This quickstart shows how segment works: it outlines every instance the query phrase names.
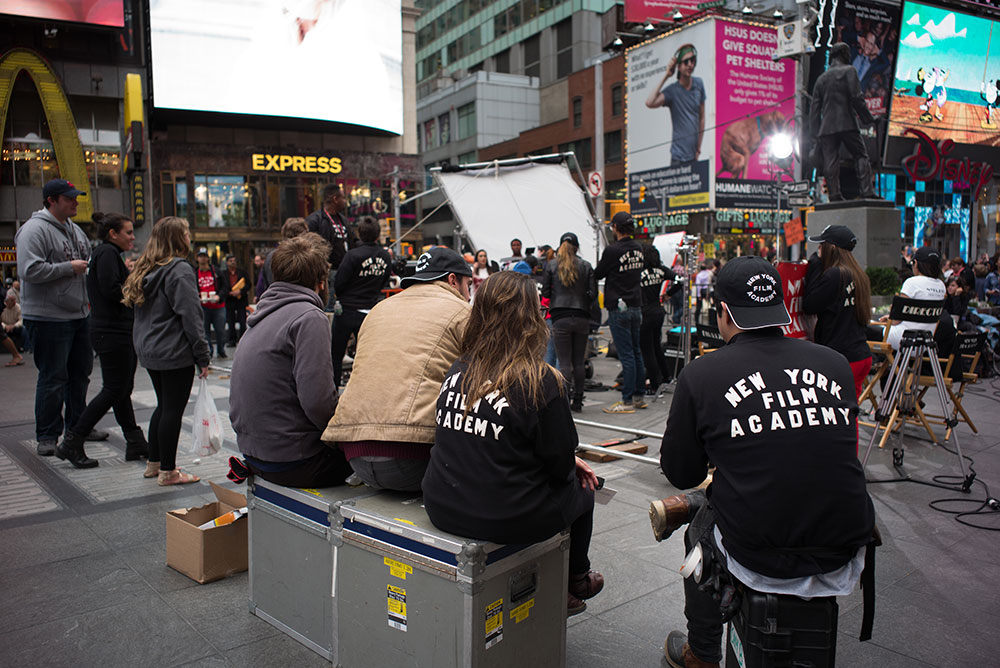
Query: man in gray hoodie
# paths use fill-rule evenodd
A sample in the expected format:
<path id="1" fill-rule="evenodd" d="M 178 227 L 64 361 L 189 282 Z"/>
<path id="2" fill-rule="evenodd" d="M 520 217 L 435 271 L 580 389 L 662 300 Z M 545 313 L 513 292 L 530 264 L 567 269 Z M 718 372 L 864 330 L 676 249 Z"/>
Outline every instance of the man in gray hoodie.
<path id="1" fill-rule="evenodd" d="M 85 194 L 63 179 L 54 179 L 45 184 L 43 191 L 43 209 L 36 211 L 15 235 L 19 276 L 23 282 L 21 297 L 22 316 L 34 350 L 34 359 L 38 372 L 35 401 L 37 453 L 42 456 L 55 455 L 57 442 L 65 427 L 75 424 L 86 405 L 86 394 L 94 356 L 90 343 L 88 329 L 89 303 L 85 277 L 91 250 L 88 236 L 70 219 L 77 211 L 77 196 Z M 81 444 L 79 451 L 67 454 L 80 467 L 98 466 L 98 461 L 87 458 Z M 89 436 L 108 438 L 106 432 Z"/>
<path id="2" fill-rule="evenodd" d="M 326 301 L 329 245 L 314 233 L 307 233 L 282 242 L 270 257 L 274 279 L 258 302 L 257 309 L 247 320 L 248 326 L 234 357 L 230 387 L 230 415 L 239 448 L 253 474 L 280 485 L 312 488 L 343 484 L 352 471 L 343 454 L 334 446 L 321 442 L 321 436 L 337 405 L 338 396 L 330 353 L 330 325 L 323 308 Z"/>

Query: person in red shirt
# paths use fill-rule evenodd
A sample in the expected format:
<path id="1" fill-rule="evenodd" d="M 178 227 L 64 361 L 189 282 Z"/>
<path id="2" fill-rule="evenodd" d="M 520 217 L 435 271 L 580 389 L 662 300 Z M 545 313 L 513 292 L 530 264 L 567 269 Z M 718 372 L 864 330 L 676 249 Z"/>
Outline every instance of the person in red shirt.
<path id="1" fill-rule="evenodd" d="M 216 356 L 220 359 L 228 359 L 225 348 L 226 340 L 225 326 L 226 327 L 225 297 L 229 292 L 229 286 L 225 278 L 216 268 L 212 266 L 206 249 L 201 248 L 197 255 L 197 274 L 198 288 L 203 312 L 205 335 L 211 351 L 212 343 L 211 331 L 214 326 L 216 342 Z"/>

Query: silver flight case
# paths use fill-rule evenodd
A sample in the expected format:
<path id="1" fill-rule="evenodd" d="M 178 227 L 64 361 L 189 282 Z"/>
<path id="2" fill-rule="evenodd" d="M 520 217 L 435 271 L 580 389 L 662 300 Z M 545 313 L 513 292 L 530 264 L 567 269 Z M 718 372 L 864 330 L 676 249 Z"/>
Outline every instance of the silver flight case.
<path id="1" fill-rule="evenodd" d="M 334 592 L 337 645 L 335 664 L 344 668 L 391 666 L 428 668 L 561 667 L 565 665 L 566 620 L 569 537 L 566 531 L 540 543 L 528 545 L 496 545 L 447 534 L 432 526 L 418 496 L 385 492 L 339 506 L 342 525 L 330 531 L 335 547 Z"/>
<path id="2" fill-rule="evenodd" d="M 249 538 L 249 608 L 251 613 L 264 620 L 329 660 L 336 662 L 336 608 L 333 601 L 334 559 L 331 537 L 331 523 L 339 527 L 338 505 L 353 498 L 376 493 L 366 487 L 354 488 L 343 486 L 319 489 L 302 489 L 283 487 L 254 476 L 248 479 Z"/>

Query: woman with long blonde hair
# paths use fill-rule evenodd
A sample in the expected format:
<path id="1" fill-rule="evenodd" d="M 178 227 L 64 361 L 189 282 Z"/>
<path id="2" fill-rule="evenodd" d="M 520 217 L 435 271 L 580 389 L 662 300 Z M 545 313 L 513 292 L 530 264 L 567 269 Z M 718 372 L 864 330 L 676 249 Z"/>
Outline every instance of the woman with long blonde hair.
<path id="1" fill-rule="evenodd" d="M 133 340 L 139 361 L 149 374 L 157 397 L 157 406 L 151 418 L 148 432 L 149 454 L 144 478 L 158 477 L 158 484 L 162 486 L 197 482 L 201 478 L 181 471 L 176 467 L 176 454 L 182 418 L 190 394 L 196 364 L 200 369 L 199 378 L 207 378 L 210 350 L 202 329 L 203 320 L 194 269 L 188 261 L 191 239 L 187 221 L 177 217 L 164 217 L 154 224 L 150 239 L 123 287 L 123 303 L 135 310 Z"/>
<path id="2" fill-rule="evenodd" d="M 520 544 L 541 542 L 570 527 L 568 614 L 577 614 L 587 608 L 583 600 L 596 595 L 603 587 L 603 576 L 590 569 L 588 553 L 592 529 L 594 493 L 598 480 L 588 465 L 574 455 L 578 440 L 560 374 L 542 360 L 548 336 L 534 279 L 510 270 L 492 275 L 480 285 L 462 341 L 460 356 L 447 373 L 437 402 L 435 443 L 422 485 L 425 507 L 432 522 L 444 531 L 493 542 Z"/>
<path id="3" fill-rule="evenodd" d="M 555 346 L 559 369 L 566 381 L 572 383 L 572 397 L 571 410 L 581 413 L 584 394 L 586 349 L 590 326 L 590 311 L 597 294 L 596 281 L 592 265 L 578 256 L 579 242 L 576 234 L 569 232 L 562 235 L 555 260 L 547 263 L 542 280 L 542 296 L 549 299 L 549 311 L 552 323 L 552 335 Z"/>

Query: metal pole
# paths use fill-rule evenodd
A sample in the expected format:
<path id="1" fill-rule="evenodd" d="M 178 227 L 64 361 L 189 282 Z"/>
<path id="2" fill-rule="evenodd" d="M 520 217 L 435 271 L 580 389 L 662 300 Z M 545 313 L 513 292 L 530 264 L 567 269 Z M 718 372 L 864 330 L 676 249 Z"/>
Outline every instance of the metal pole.
<path id="1" fill-rule="evenodd" d="M 399 194 L 399 166 L 395 165 L 392 173 L 393 179 L 392 194 L 393 192 L 394 220 L 394 236 L 395 240 L 394 247 L 394 254 L 397 259 L 401 254 L 401 222 L 400 218 L 401 214 L 401 208 Z"/>
<path id="2" fill-rule="evenodd" d="M 575 424 L 585 426 L 598 428 L 626 433 L 645 437 L 649 437 L 658 439 L 662 439 L 663 434 L 639 429 L 635 429 L 584 420 L 578 419 L 574 419 Z"/>
<path id="3" fill-rule="evenodd" d="M 594 121 L 595 169 L 603 179 L 605 163 L 604 140 L 604 107 L 603 84 L 603 72 L 604 58 L 594 64 L 594 98 L 595 102 Z M 602 180 L 602 191 L 595 199 L 595 205 L 598 223 L 603 223 L 605 212 L 605 188 Z"/>
<path id="4" fill-rule="evenodd" d="M 581 450 L 593 452 L 597 452 L 618 458 L 627 459 L 638 461 L 648 464 L 659 466 L 660 462 L 654 458 L 617 450 L 613 450 L 609 448 L 580 443 L 577 447 Z"/>

